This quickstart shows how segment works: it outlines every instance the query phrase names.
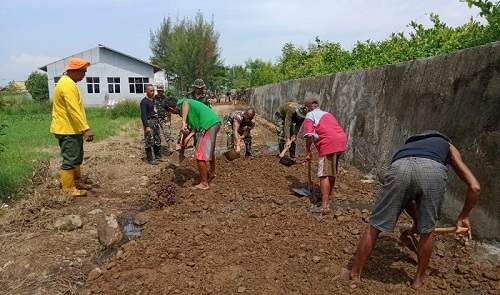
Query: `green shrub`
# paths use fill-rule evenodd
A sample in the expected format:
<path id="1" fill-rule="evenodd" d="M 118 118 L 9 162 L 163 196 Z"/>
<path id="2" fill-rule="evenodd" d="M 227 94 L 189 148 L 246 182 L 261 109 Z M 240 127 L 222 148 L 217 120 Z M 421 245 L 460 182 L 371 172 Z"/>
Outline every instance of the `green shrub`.
<path id="1" fill-rule="evenodd" d="M 11 92 L 1 95 L 0 96 L 0 114 L 8 115 L 41 114 L 51 114 L 51 104 L 47 101 L 37 101 L 30 98 L 28 94 L 16 91 L 17 92 Z"/>
<path id="2" fill-rule="evenodd" d="M 34 100 L 41 101 L 49 101 L 49 97 L 48 80 L 46 73 L 40 73 L 35 71 L 31 73 L 26 81 L 26 88 L 30 93 Z"/>
<path id="3" fill-rule="evenodd" d="M 110 112 L 110 117 L 111 119 L 115 119 L 119 117 L 130 118 L 140 118 L 141 115 L 139 102 L 136 100 L 129 99 L 125 99 L 117 103 L 113 108 L 109 110 Z"/>

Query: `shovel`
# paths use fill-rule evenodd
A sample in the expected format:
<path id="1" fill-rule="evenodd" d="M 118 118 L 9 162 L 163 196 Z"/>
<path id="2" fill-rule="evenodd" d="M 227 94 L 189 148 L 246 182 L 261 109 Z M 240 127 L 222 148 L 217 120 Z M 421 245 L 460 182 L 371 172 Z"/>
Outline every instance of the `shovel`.
<path id="1" fill-rule="evenodd" d="M 437 227 L 434 229 L 434 233 L 437 234 L 455 233 L 457 230 L 458 228 L 460 234 L 461 233 L 466 233 L 469 229 L 465 227 L 460 227 L 455 226 L 451 227 Z M 412 226 L 412 224 L 403 224 L 401 227 L 401 231 L 404 232 L 408 232 L 411 230 Z"/>
<path id="2" fill-rule="evenodd" d="M 281 153 L 279 154 L 279 158 L 283 158 L 288 150 L 289 148 L 290 147 L 286 146 L 285 147 Z"/>
<path id="3" fill-rule="evenodd" d="M 312 194 L 312 189 L 311 170 L 311 161 L 308 161 L 308 181 L 307 188 L 294 188 L 293 190 L 298 194 L 302 196 L 308 196 Z"/>
<path id="4" fill-rule="evenodd" d="M 285 153 L 288 151 L 289 147 L 285 147 L 283 151 L 279 154 L 279 163 L 288 167 L 293 165 L 294 163 L 295 165 L 295 160 L 287 156 L 285 156 Z"/>
<path id="5" fill-rule="evenodd" d="M 403 224 L 400 229 L 401 233 L 399 239 L 400 244 L 410 250 L 410 255 L 414 261 L 419 261 L 416 253 L 417 251 L 418 239 L 414 236 L 416 235 L 411 233 L 412 224 Z M 441 234 L 454 233 L 457 231 L 457 227 L 456 226 L 452 227 L 439 227 L 434 229 L 434 234 Z M 463 227 L 458 227 L 459 233 L 465 233 L 470 229 Z"/>
<path id="6" fill-rule="evenodd" d="M 184 150 L 186 149 L 181 147 L 179 150 L 174 150 L 168 157 L 168 161 L 175 166 L 179 166 L 186 158 L 185 154 L 184 156 Z M 181 143 L 183 143 L 184 138 L 184 134 L 182 134 L 181 139 Z"/>

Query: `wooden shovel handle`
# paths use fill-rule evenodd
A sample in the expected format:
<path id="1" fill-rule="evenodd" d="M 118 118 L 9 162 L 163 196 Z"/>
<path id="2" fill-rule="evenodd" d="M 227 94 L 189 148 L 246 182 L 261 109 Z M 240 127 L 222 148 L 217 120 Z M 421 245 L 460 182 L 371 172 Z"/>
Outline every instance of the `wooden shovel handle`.
<path id="1" fill-rule="evenodd" d="M 307 161 L 308 163 L 308 188 L 311 192 L 312 186 L 311 171 L 311 160 Z"/>
<path id="2" fill-rule="evenodd" d="M 454 227 L 439 227 L 435 228 L 434 233 L 438 234 L 451 233 L 455 233 L 457 230 L 457 226 L 452 226 Z M 403 231 L 407 230 L 411 230 L 412 226 L 412 224 L 405 224 L 401 227 Z M 468 232 L 469 229 L 465 227 L 458 227 L 459 231 L 460 234 Z"/>
<path id="3" fill-rule="evenodd" d="M 284 157 L 285 153 L 288 151 L 289 147 L 287 146 L 286 145 L 284 149 L 279 155 L 280 158 Z"/>

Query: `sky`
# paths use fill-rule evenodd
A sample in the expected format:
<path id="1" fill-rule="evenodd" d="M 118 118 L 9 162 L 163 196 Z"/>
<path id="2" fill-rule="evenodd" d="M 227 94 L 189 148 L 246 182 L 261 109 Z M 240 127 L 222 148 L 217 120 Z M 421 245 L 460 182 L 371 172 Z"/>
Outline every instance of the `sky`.
<path id="1" fill-rule="evenodd" d="M 2 0 L 0 6 L 0 86 L 6 85 L 11 81 L 25 81 L 30 73 L 47 64 L 83 51 L 96 47 L 100 44 L 148 62 L 151 55 L 149 44 L 151 32 L 158 30 L 164 18 L 193 20 L 198 11 L 202 12 L 206 21 L 214 21 L 215 30 L 220 33 L 219 46 L 223 62 L 226 66 L 243 65 L 248 59 L 259 59 L 275 63 L 286 43 L 305 48 L 318 37 L 324 41 L 339 43 L 345 50 L 351 50 L 356 41 L 364 41 L 368 39 L 375 41 L 387 39 L 391 33 L 412 31 L 407 25 L 413 20 L 430 28 L 429 13 L 436 13 L 447 26 L 456 27 L 468 22 L 471 17 L 484 23 L 477 8 L 469 8 L 467 4 L 458 0 L 269 0 L 234 1 L 222 0 L 195 1 L 191 0 L 88 0 L 82 1 L 60 0 L 22 0 L 8 1 Z"/>

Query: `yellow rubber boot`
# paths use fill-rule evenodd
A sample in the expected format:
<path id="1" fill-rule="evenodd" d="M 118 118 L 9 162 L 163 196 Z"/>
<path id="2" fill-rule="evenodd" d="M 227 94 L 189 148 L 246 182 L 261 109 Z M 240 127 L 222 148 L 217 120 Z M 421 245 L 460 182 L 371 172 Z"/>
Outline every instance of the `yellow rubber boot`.
<path id="1" fill-rule="evenodd" d="M 71 170 L 60 170 L 61 182 L 62 192 L 66 194 L 68 194 L 74 197 L 76 197 L 85 196 L 87 192 L 83 190 L 79 190 L 75 188 L 74 181 L 74 175 L 75 169 Z"/>
<path id="2" fill-rule="evenodd" d="M 77 165 L 74 171 L 74 183 L 76 188 L 78 189 L 91 190 L 92 188 L 92 186 L 93 185 L 84 183 L 81 178 L 81 165 Z"/>

